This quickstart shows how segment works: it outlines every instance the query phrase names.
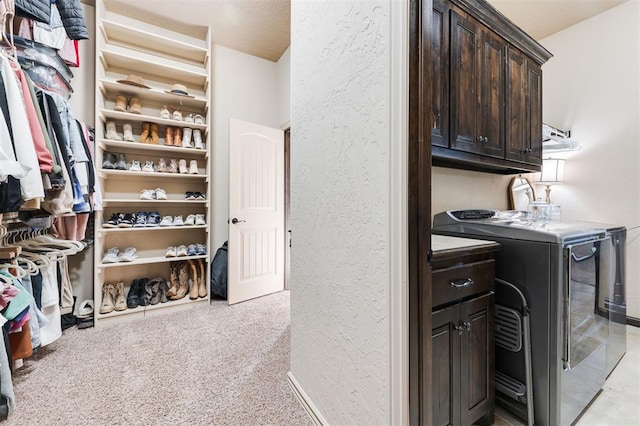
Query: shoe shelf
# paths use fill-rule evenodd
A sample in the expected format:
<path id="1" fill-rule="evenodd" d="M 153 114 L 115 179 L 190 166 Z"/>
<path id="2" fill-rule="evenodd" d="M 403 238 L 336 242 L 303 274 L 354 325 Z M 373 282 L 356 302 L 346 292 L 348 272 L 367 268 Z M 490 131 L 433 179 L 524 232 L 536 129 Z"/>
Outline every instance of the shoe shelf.
<path id="1" fill-rule="evenodd" d="M 166 257 L 162 256 L 152 257 L 140 257 L 130 262 L 124 262 L 104 263 L 100 262 L 97 267 L 102 269 L 106 268 L 129 267 L 138 265 L 153 264 L 159 264 L 172 262 L 177 261 L 196 259 L 208 259 L 208 254 L 203 255 L 186 256 L 174 257 Z M 130 229 L 135 229 L 133 228 L 127 228 Z"/>
<path id="2" fill-rule="evenodd" d="M 109 119 L 124 121 L 143 122 L 148 122 L 174 127 L 197 129 L 207 132 L 208 127 L 206 124 L 201 124 L 191 123 L 183 121 L 170 119 L 166 119 L 159 117 L 147 115 L 128 113 L 130 112 L 125 112 L 102 109 L 100 112 L 100 117 L 103 121 L 107 121 Z"/>
<path id="3" fill-rule="evenodd" d="M 181 307 L 186 307 L 189 305 L 201 305 L 208 304 L 208 297 L 195 299 L 190 299 L 188 293 L 184 298 L 176 300 L 170 300 L 165 303 L 159 303 L 155 305 L 141 306 L 134 308 L 130 308 L 120 311 L 115 311 L 105 314 L 101 314 L 99 311 L 99 305 L 93 314 L 99 319 L 103 320 L 113 319 L 125 316 L 143 316 L 147 314 L 155 313 L 164 309 L 169 309 Z"/>
<path id="4" fill-rule="evenodd" d="M 200 174 L 186 174 L 162 172 L 148 172 L 123 170 L 99 169 L 99 177 L 102 178 L 134 179 L 139 180 L 149 180 L 149 178 L 154 178 L 163 180 L 168 179 L 207 180 L 208 175 Z"/>
<path id="5" fill-rule="evenodd" d="M 148 207 L 151 205 L 167 205 L 178 204 L 182 205 L 193 204 L 197 204 L 204 205 L 208 208 L 207 200 L 190 200 L 180 199 L 158 200 L 145 200 L 135 199 L 131 199 L 103 199 L 103 205 L 111 207 L 129 207 L 132 205 L 139 205 Z"/>
<path id="6" fill-rule="evenodd" d="M 151 101 L 160 104 L 179 104 L 179 105 L 205 111 L 207 107 L 207 101 L 204 97 L 195 95 L 193 98 L 166 93 L 165 90 L 169 90 L 169 86 L 164 89 L 156 88 L 151 86 L 152 82 L 147 82 L 151 89 L 143 88 L 119 83 L 115 80 L 119 79 L 103 79 L 99 81 L 103 96 L 107 97 L 111 94 L 122 94 L 129 97 L 135 96 L 145 100 Z"/>
<path id="7" fill-rule="evenodd" d="M 95 82 L 95 163 L 100 168 L 97 179 L 102 195 L 102 211 L 96 215 L 94 267 L 94 285 L 95 327 L 208 304 L 211 296 L 191 300 L 188 295 L 183 299 L 103 314 L 99 313 L 105 283 L 122 281 L 128 289 L 135 278 L 160 276 L 168 280 L 171 262 L 202 259 L 205 267 L 205 283 L 210 283 L 210 253 L 192 256 L 166 257 L 167 248 L 193 244 L 208 244 L 211 234 L 211 204 L 208 199 L 188 200 L 184 197 L 190 192 L 210 197 L 212 180 L 211 153 L 212 126 L 211 79 L 211 28 L 177 23 L 136 11 L 119 1 L 101 0 L 95 3 Z M 161 216 L 186 217 L 190 214 L 204 215 L 205 221 L 196 225 L 102 228 L 106 219 L 117 213 L 131 215 L 138 212 L 153 212 Z M 132 162 L 152 162 L 157 166 L 162 158 L 170 168 L 171 160 L 186 160 L 188 171 L 192 162 L 197 163 L 198 174 L 136 171 L 129 170 Z M 102 263 L 103 256 L 112 248 L 124 249 L 135 247 L 138 257 L 130 262 Z M 191 137 L 181 136 L 178 146 L 166 145 L 173 138 L 170 128 L 193 129 Z M 112 155 L 127 163 L 127 170 L 102 168 L 103 160 L 111 161 Z M 145 191 L 161 193 L 155 190 L 163 189 L 167 196 L 167 200 L 139 199 Z M 184 120 L 160 117 L 166 108 L 172 116 L 179 110 Z M 204 125 L 184 121 L 189 116 L 202 115 Z M 186 88 L 189 96 L 180 96 L 169 91 L 182 89 Z M 148 134 L 148 142 L 156 139 L 156 144 L 140 142 L 140 137 Z M 203 149 L 195 149 L 196 133 L 199 147 L 201 138 Z M 192 148 L 179 146 L 190 139 Z M 120 95 L 127 99 L 123 108 Z M 114 140 L 126 137 L 134 141 Z M 133 84 L 117 82 L 124 80 Z"/>
<path id="8" fill-rule="evenodd" d="M 104 228 L 96 229 L 96 232 L 109 234 L 110 233 L 117 233 L 127 231 L 134 231 L 138 232 L 155 231 L 181 230 L 182 231 L 196 229 L 201 229 L 206 230 L 208 225 L 184 225 L 182 226 L 167 226 L 141 227 L 119 228 Z"/>
<path id="9" fill-rule="evenodd" d="M 124 150 L 148 151 L 158 155 L 172 156 L 201 157 L 208 158 L 208 150 L 204 149 L 185 148 L 167 145 L 161 145 L 149 144 L 138 142 L 130 142 L 105 139 L 98 140 L 98 145 L 103 151 Z"/>
<path id="10" fill-rule="evenodd" d="M 122 44 L 158 55 L 159 54 L 166 57 L 173 57 L 202 67 L 207 61 L 208 54 L 208 49 L 184 41 L 148 31 L 142 28 L 137 21 L 126 23 L 105 19 L 101 21 L 100 28 L 107 43 L 118 44 Z"/>
<path id="11" fill-rule="evenodd" d="M 204 91 L 208 88 L 208 75 L 203 68 L 185 64 L 184 62 L 177 61 L 165 58 L 161 58 L 155 55 L 132 50 L 113 45 L 109 45 L 109 47 L 102 50 L 99 55 L 99 59 L 105 69 L 111 69 L 128 70 L 140 76 L 154 80 L 163 81 L 168 81 L 168 75 L 171 81 L 180 81 L 188 85 L 192 85 Z"/>

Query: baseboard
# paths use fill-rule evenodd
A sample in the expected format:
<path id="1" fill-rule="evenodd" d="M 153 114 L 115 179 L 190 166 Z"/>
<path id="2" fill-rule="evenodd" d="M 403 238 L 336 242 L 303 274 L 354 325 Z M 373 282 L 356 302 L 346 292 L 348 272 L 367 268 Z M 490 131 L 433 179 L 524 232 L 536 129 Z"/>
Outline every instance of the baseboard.
<path id="1" fill-rule="evenodd" d="M 630 325 L 637 327 L 640 327 L 640 320 L 639 318 L 631 317 L 627 316 L 627 324 Z"/>
<path id="2" fill-rule="evenodd" d="M 313 402 L 309 398 L 305 391 L 301 388 L 299 384 L 291 372 L 288 372 L 287 377 L 288 382 L 295 395 L 311 419 L 315 424 L 319 426 L 328 425 L 328 423 L 323 417 Z"/>

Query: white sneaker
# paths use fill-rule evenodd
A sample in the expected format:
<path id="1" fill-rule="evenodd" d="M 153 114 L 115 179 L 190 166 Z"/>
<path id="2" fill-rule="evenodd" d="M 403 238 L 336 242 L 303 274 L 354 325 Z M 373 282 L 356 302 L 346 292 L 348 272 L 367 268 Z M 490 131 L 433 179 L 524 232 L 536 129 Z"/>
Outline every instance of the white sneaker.
<path id="1" fill-rule="evenodd" d="M 152 200 L 156 199 L 156 191 L 147 189 L 143 189 L 142 191 L 141 189 L 140 199 L 145 200 Z M 165 196 L 166 198 L 166 193 Z"/>
<path id="2" fill-rule="evenodd" d="M 108 249 L 102 260 L 102 263 L 116 263 L 120 261 L 119 250 L 117 247 L 113 247 L 109 249 Z"/>
<path id="3" fill-rule="evenodd" d="M 195 217 L 195 225 L 206 225 L 204 214 L 196 214 Z"/>
<path id="4" fill-rule="evenodd" d="M 130 166 L 129 169 L 131 171 L 142 171 L 141 165 L 139 161 L 133 160 L 135 161 L 132 161 Z"/>
<path id="5" fill-rule="evenodd" d="M 196 114 L 194 118 L 194 120 L 195 124 L 204 124 L 204 117 L 200 114 Z"/>
<path id="6" fill-rule="evenodd" d="M 184 121 L 188 123 L 194 123 L 194 114 L 189 114 L 185 119 Z"/>
<path id="7" fill-rule="evenodd" d="M 200 129 L 194 129 L 193 132 L 194 149 L 204 149 L 204 147 L 202 139 L 202 135 Z"/>
<path id="8" fill-rule="evenodd" d="M 186 218 L 184 222 L 184 225 L 187 226 L 193 226 L 195 223 L 195 215 L 193 214 L 189 214 Z"/>
<path id="9" fill-rule="evenodd" d="M 177 257 L 177 248 L 173 246 L 169 246 L 166 251 L 165 256 L 166 257 Z"/>
<path id="10" fill-rule="evenodd" d="M 196 160 L 191 160 L 190 163 L 189 170 L 189 174 L 198 174 L 198 165 Z"/>
<path id="11" fill-rule="evenodd" d="M 177 256 L 187 256 L 187 247 L 184 245 L 179 245 L 176 250 L 177 252 Z"/>
<path id="12" fill-rule="evenodd" d="M 158 200 L 167 200 L 167 195 L 165 190 L 161 188 L 156 188 L 155 191 L 155 198 Z"/>
<path id="13" fill-rule="evenodd" d="M 155 166 L 153 162 L 154 161 L 145 161 L 145 164 L 143 168 L 142 166 L 142 171 L 145 172 L 155 172 Z"/>
<path id="14" fill-rule="evenodd" d="M 182 216 L 175 216 L 173 220 L 173 226 L 182 226 L 186 224 L 184 222 Z"/>
<path id="15" fill-rule="evenodd" d="M 133 247 L 129 247 L 125 249 L 124 253 L 120 255 L 120 261 L 126 262 L 130 262 L 133 261 L 138 258 L 138 257 L 136 253 L 137 249 Z"/>
<path id="16" fill-rule="evenodd" d="M 173 226 L 173 220 L 172 216 L 164 216 L 161 221 L 159 225 L 161 227 Z"/>

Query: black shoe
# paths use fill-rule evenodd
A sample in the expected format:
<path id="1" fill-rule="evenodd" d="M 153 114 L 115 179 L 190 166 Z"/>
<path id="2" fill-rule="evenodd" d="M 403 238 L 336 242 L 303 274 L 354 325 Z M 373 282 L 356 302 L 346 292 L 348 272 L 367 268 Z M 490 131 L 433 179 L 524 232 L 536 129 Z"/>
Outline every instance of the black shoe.
<path id="1" fill-rule="evenodd" d="M 118 226 L 118 227 L 123 228 L 128 228 L 133 227 L 136 218 L 134 214 L 122 214 L 123 217 L 119 219 Z"/>
<path id="2" fill-rule="evenodd" d="M 115 154 L 107 152 L 105 152 L 103 156 L 103 160 L 102 167 L 104 169 L 114 169 L 116 165 L 116 158 Z"/>
<path id="3" fill-rule="evenodd" d="M 121 153 L 119 153 L 117 162 L 115 162 L 114 167 L 115 169 L 120 170 L 127 170 L 126 158 L 125 154 Z"/>
<path id="4" fill-rule="evenodd" d="M 134 308 L 140 305 L 139 299 L 139 295 L 140 279 L 134 279 L 131 284 L 127 297 L 127 308 Z"/>
<path id="5" fill-rule="evenodd" d="M 138 281 L 140 282 L 138 290 L 138 301 L 140 306 L 148 306 L 150 303 L 150 299 L 147 295 L 146 287 L 149 280 L 148 278 L 142 278 Z"/>
<path id="6" fill-rule="evenodd" d="M 111 217 L 111 219 L 104 223 L 103 222 L 103 227 L 108 228 L 114 228 L 118 227 L 119 222 L 121 215 L 124 219 L 124 214 L 118 213 L 113 213 Z"/>

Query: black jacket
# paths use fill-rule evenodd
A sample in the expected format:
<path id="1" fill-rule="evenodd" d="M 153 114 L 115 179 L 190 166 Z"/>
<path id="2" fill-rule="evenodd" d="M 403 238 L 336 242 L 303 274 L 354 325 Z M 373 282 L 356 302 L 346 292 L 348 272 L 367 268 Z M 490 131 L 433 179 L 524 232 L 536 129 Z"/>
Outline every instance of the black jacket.
<path id="1" fill-rule="evenodd" d="M 89 39 L 89 34 L 84 19 L 82 6 L 79 0 L 58 0 L 56 1 L 61 18 L 68 37 L 69 39 L 74 40 Z"/>
<path id="2" fill-rule="evenodd" d="M 49 24 L 51 19 L 51 0 L 15 0 L 16 15 Z"/>

